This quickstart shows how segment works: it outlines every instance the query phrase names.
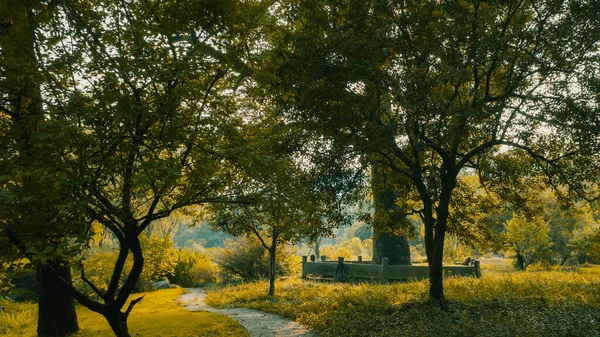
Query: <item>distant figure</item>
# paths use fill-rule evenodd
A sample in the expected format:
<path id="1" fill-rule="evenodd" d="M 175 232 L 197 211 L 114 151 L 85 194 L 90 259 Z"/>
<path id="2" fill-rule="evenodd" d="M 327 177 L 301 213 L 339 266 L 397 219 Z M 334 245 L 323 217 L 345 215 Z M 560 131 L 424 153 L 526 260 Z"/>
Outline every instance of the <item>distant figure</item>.
<path id="1" fill-rule="evenodd" d="M 462 264 L 462 265 L 469 266 L 470 266 L 472 262 L 472 258 L 471 257 L 467 257 L 463 263 Z"/>

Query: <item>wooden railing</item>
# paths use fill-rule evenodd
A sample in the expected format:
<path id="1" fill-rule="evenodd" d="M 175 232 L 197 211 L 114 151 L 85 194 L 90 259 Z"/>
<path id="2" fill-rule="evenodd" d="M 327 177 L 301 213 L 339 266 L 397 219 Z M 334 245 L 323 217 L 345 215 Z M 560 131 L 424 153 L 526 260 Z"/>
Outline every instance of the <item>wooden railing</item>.
<path id="1" fill-rule="evenodd" d="M 419 279 L 425 279 L 429 277 L 429 266 L 388 265 L 388 258 L 382 259 L 382 264 L 372 264 L 371 261 L 363 261 L 360 256 L 357 261 L 344 261 L 344 257 L 338 257 L 338 261 L 327 261 L 323 255 L 320 262 L 315 261 L 313 256 L 310 262 L 307 256 L 302 256 L 302 277 L 305 278 L 310 276 L 341 281 L 351 279 L 358 279 L 378 281 L 382 283 L 390 281 L 399 281 Z M 443 266 L 444 276 L 472 276 L 479 277 L 481 274 L 479 260 L 474 260 L 472 265 L 467 266 L 461 265 Z"/>

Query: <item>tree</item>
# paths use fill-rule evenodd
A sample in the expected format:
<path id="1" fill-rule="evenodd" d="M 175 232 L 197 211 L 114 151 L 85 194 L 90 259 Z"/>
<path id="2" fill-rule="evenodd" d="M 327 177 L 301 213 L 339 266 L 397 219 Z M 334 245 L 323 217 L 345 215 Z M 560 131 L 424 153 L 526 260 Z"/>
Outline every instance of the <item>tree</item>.
<path id="1" fill-rule="evenodd" d="M 274 296 L 278 246 L 288 243 L 299 242 L 305 238 L 315 239 L 327 235 L 331 235 L 331 230 L 349 221 L 343 206 L 348 203 L 356 189 L 351 172 L 339 172 L 334 166 L 327 168 L 321 162 L 319 166 L 312 167 L 305 157 L 295 158 L 299 154 L 302 147 L 308 146 L 308 150 L 317 151 L 315 143 L 309 142 L 303 146 L 292 146 L 284 140 L 293 139 L 307 141 L 305 135 L 298 135 L 292 125 L 286 125 L 285 120 L 267 114 L 255 127 L 264 130 L 256 133 L 269 135 L 268 139 L 255 141 L 248 146 L 255 152 L 253 156 L 263 163 L 255 162 L 250 163 L 251 169 L 245 170 L 248 180 L 254 182 L 242 193 L 244 202 L 237 205 L 213 205 L 212 209 L 214 226 L 236 236 L 247 235 L 254 235 L 268 252 L 270 260 L 269 266 L 269 295 Z M 345 185 L 345 192 L 339 187 Z"/>
<path id="2" fill-rule="evenodd" d="M 69 206 L 72 202 L 86 211 L 71 224 L 71 228 L 89 228 L 90 223 L 99 223 L 117 239 L 120 250 L 105 292 L 87 279 L 83 270 L 81 278 L 100 300 L 96 300 L 77 290 L 66 276 L 58 279 L 82 305 L 104 316 L 117 336 L 129 336 L 127 317 L 140 298 L 136 298 L 122 311 L 138 281 L 144 265 L 140 236 L 151 223 L 189 205 L 227 201 L 236 193 L 238 172 L 233 163 L 244 158 L 244 152 L 235 145 L 242 136 L 236 128 L 244 122 L 242 115 L 233 115 L 235 104 L 233 94 L 251 72 L 247 64 L 251 56 L 245 52 L 257 42 L 251 33 L 268 6 L 257 2 L 215 1 L 202 6 L 192 3 L 145 1 L 138 3 L 103 1 L 74 1 L 58 1 L 58 13 L 39 34 L 55 41 L 52 50 L 40 47 L 36 52 L 44 75 L 43 97 L 47 115 L 52 122 L 52 132 L 48 132 L 49 142 L 61 144 L 55 154 L 61 161 L 48 166 L 61 179 L 58 184 L 76 196 L 55 205 L 67 215 L 76 215 Z M 131 270 L 124 269 L 128 256 L 133 258 Z M 41 190 L 51 195 L 53 188 L 45 186 Z M 86 240 L 86 233 L 79 233 L 78 238 Z"/>
<path id="3" fill-rule="evenodd" d="M 536 168 L 554 177 L 578 149 L 563 141 L 568 135 L 552 136 L 560 131 L 551 112 L 567 100 L 568 93 L 577 80 L 575 75 L 585 71 L 598 49 L 598 18 L 593 16 L 595 1 L 424 1 L 375 2 L 347 1 L 326 2 L 315 0 L 303 2 L 287 1 L 282 10 L 286 15 L 274 54 L 281 64 L 278 74 L 289 105 L 289 118 L 304 122 L 363 153 L 375 151 L 383 158 L 381 162 L 404 177 L 409 184 L 410 194 L 419 202 L 415 210 L 424 222 L 426 251 L 430 268 L 430 298 L 436 302 L 443 302 L 442 264 L 445 236 L 458 177 L 469 168 L 477 171 L 485 169 L 479 164 L 485 157 L 508 148 L 516 148 L 534 158 Z"/>
<path id="4" fill-rule="evenodd" d="M 542 217 L 527 218 L 521 214 L 517 214 L 507 222 L 506 227 L 505 238 L 510 247 L 515 253 L 515 266 L 520 270 L 525 270 L 528 265 L 540 260 L 543 255 L 546 254 L 551 245 L 549 234 L 550 228 Z"/>
<path id="5" fill-rule="evenodd" d="M 46 24 L 54 14 L 54 9 L 40 1 L 29 0 L 16 2 L 0 1 L 0 16 L 3 20 L 0 35 L 0 122 L 2 126 L 0 145 L 3 149 L 0 155 L 0 237 L 1 263 L 13 259 L 28 259 L 36 270 L 38 285 L 38 323 L 37 332 L 39 336 L 58 336 L 69 335 L 79 330 L 73 298 L 60 285 L 59 277 L 70 282 L 71 274 L 69 259 L 78 251 L 68 241 L 83 234 L 86 228 L 74 226 L 70 222 L 78 221 L 80 212 L 77 198 L 61 180 L 57 167 L 61 167 L 61 161 L 55 150 L 64 144 L 64 136 L 56 135 L 51 142 L 48 137 L 52 137 L 52 122 L 48 120 L 42 101 L 42 87 L 44 75 L 38 64 L 38 47 L 46 41 L 37 35 L 40 27 Z"/>

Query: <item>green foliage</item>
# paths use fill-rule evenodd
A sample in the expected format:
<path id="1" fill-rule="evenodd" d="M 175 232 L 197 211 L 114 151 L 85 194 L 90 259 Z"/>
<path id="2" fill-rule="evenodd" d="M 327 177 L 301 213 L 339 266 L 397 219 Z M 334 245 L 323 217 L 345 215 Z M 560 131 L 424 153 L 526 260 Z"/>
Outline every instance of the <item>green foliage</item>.
<path id="1" fill-rule="evenodd" d="M 576 248 L 578 253 L 584 256 L 584 261 L 581 262 L 590 262 L 589 259 L 594 263 L 600 263 L 600 223 L 595 223 L 578 230 L 574 232 L 572 245 Z"/>
<path id="2" fill-rule="evenodd" d="M 173 272 L 169 277 L 170 284 L 176 284 L 183 287 L 200 287 L 210 283 L 217 283 L 218 269 L 217 265 L 213 263 L 207 254 L 197 252 L 186 249 L 183 249 L 176 252 L 176 257 Z"/>
<path id="3" fill-rule="evenodd" d="M 550 228 L 547 222 L 541 217 L 528 218 L 520 214 L 515 214 L 512 219 L 507 222 L 506 226 L 505 239 L 508 244 L 516 255 L 516 266 L 520 269 L 524 269 L 529 265 L 537 261 L 544 260 L 547 256 L 551 244 L 549 235 Z"/>
<path id="4" fill-rule="evenodd" d="M 141 239 L 145 264 L 144 269 L 136 287 L 136 291 L 141 292 L 155 290 L 155 282 L 166 279 L 168 276 L 173 275 L 176 264 L 178 252 L 173 247 L 173 240 L 168 236 L 160 238 L 154 237 L 149 238 L 142 234 Z"/>
<path id="5" fill-rule="evenodd" d="M 349 337 L 384 336 L 482 336 L 488 337 L 513 336 L 591 336 L 600 334 L 600 327 L 596 323 L 600 317 L 600 278 L 596 275 L 555 271 L 551 272 L 524 272 L 484 274 L 481 278 L 451 278 L 446 280 L 446 290 L 449 306 L 446 311 L 428 303 L 428 286 L 427 281 L 383 285 L 363 284 L 330 284 L 290 279 L 281 283 L 279 294 L 273 298 L 263 296 L 267 285 L 263 282 L 242 285 L 209 292 L 206 302 L 217 307 L 249 307 L 276 313 L 295 319 L 318 332 L 323 337 L 345 336 Z"/>
<path id="6" fill-rule="evenodd" d="M 239 238 L 234 242 L 232 239 L 221 251 L 216 257 L 216 262 L 221 269 L 225 280 L 242 280 L 246 281 L 255 280 L 268 277 L 269 273 L 269 254 L 255 237 Z M 277 265 L 276 267 L 277 275 L 289 275 L 298 270 L 293 265 L 298 260 L 294 261 L 291 255 L 286 249 L 280 249 L 277 253 Z"/>
<path id="7" fill-rule="evenodd" d="M 402 176 L 405 182 L 401 203 L 412 204 L 413 211 L 421 216 L 425 229 L 425 245 L 432 272 L 432 297 L 443 300 L 441 268 L 444 238 L 447 229 L 459 231 L 449 209 L 460 207 L 460 176 L 473 170 L 483 176 L 496 167 L 485 164 L 486 158 L 513 148 L 518 149 L 528 158 L 525 168 L 529 175 L 546 175 L 545 183 L 569 182 L 581 185 L 586 179 L 567 179 L 575 177 L 594 179 L 593 174 L 563 175 L 567 167 L 578 169 L 583 166 L 573 165 L 572 154 L 590 157 L 573 140 L 571 123 L 556 123 L 556 116 L 568 114 L 573 88 L 582 87 L 584 69 L 595 69 L 597 65 L 599 27 L 598 18 L 588 13 L 596 11 L 597 1 L 468 1 L 309 1 L 310 5 L 292 0 L 282 7 L 281 34 L 273 37 L 278 47 L 271 57 L 282 65 L 278 68 L 287 105 L 287 117 L 310 130 L 317 130 L 341 146 L 346 146 L 361 154 L 365 160 L 372 160 L 372 152 L 383 155 L 377 162 L 386 165 Z M 595 94 L 587 93 L 576 100 L 593 107 Z M 469 216 L 469 204 L 462 215 Z M 573 118 L 582 121 L 581 114 Z"/>

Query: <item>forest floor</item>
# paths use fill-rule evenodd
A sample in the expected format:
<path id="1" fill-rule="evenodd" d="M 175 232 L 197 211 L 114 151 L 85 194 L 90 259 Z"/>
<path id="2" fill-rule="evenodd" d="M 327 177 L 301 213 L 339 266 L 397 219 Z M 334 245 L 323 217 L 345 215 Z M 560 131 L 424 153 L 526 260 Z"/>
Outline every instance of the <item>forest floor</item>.
<path id="1" fill-rule="evenodd" d="M 274 314 L 252 309 L 244 308 L 232 308 L 218 309 L 208 306 L 205 302 L 206 291 L 195 288 L 186 288 L 187 291 L 180 296 L 177 301 L 185 308 L 191 311 L 197 311 L 201 310 L 219 314 L 223 314 L 234 319 L 247 329 L 251 337 L 319 337 L 316 333 L 309 331 L 304 327 L 295 321 Z"/>

